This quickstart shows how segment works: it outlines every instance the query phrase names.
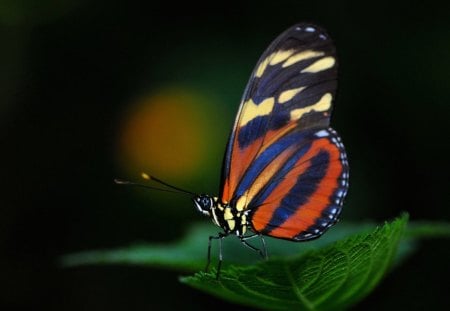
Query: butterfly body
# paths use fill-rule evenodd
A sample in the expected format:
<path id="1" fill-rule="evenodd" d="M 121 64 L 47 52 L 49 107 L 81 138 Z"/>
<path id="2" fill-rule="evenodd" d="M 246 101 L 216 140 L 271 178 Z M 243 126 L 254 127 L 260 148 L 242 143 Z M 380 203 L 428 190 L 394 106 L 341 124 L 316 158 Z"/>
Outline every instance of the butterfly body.
<path id="1" fill-rule="evenodd" d="M 207 216 L 209 216 L 214 224 L 222 228 L 224 235 L 234 234 L 239 237 L 243 237 L 247 231 L 247 229 L 250 225 L 248 217 L 250 210 L 239 209 L 235 206 L 225 203 L 220 202 L 217 197 L 211 197 L 207 195 L 198 195 L 193 200 L 198 210 Z"/>

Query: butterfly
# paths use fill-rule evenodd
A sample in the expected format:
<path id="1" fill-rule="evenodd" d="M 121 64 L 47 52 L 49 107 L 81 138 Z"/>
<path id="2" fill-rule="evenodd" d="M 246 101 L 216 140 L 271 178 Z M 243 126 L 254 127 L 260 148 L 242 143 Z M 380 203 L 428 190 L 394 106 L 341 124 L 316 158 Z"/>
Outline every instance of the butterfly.
<path id="1" fill-rule="evenodd" d="M 142 175 L 146 179 L 150 179 L 173 189 L 164 191 L 185 193 L 192 196 L 195 207 L 201 213 L 211 218 L 212 222 L 223 230 L 217 236 L 209 236 L 206 271 L 210 265 L 212 240 L 219 240 L 219 259 L 216 275 L 218 279 L 223 258 L 222 251 L 222 240 L 228 235 L 236 235 L 244 245 L 258 252 L 262 257 L 267 258 L 267 251 L 264 236 L 294 241 L 308 241 L 319 237 L 338 220 L 349 185 L 349 167 L 344 146 L 337 132 L 329 126 L 333 100 L 335 96 L 337 81 L 337 64 L 335 47 L 328 34 L 321 28 L 313 24 L 301 23 L 288 28 L 271 43 L 257 63 L 246 86 L 226 149 L 223 163 L 220 193 L 218 197 L 204 194 L 198 195 L 171 185 L 147 174 Z M 263 244 L 261 250 L 247 241 L 258 236 Z M 135 184 L 122 180 L 115 180 L 122 184 Z M 143 186 L 149 188 L 163 190 L 153 187 Z"/>
<path id="2" fill-rule="evenodd" d="M 335 47 L 327 32 L 316 25 L 301 23 L 288 28 L 270 44 L 257 63 L 245 90 L 226 149 L 222 171 L 220 196 L 196 195 L 193 200 L 198 211 L 212 219 L 213 223 L 224 230 L 217 235 L 209 238 L 207 267 L 209 267 L 212 238 L 220 241 L 218 272 L 222 261 L 221 239 L 229 235 L 236 235 L 244 245 L 259 252 L 264 257 L 268 257 L 263 236 L 267 236 L 294 241 L 308 241 L 319 237 L 338 220 L 349 185 L 349 167 L 343 143 L 336 131 L 329 126 L 333 100 L 335 96 L 337 81 L 337 64 Z M 246 241 L 258 235 L 261 239 L 265 250 L 260 250 Z"/>

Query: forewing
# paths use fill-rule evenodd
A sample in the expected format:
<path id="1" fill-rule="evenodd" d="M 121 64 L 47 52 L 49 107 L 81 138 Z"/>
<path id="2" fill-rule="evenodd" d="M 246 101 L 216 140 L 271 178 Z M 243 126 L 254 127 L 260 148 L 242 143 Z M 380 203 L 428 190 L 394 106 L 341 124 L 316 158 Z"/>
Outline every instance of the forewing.
<path id="1" fill-rule="evenodd" d="M 262 171 L 255 168 L 260 168 L 270 165 L 270 158 L 259 157 L 272 145 L 278 143 L 279 148 L 275 150 L 273 156 L 278 152 L 288 159 L 290 152 L 283 152 L 283 148 L 293 151 L 300 142 L 289 141 L 290 133 L 302 130 L 328 128 L 332 102 L 335 95 L 337 68 L 334 45 L 326 33 L 319 27 L 307 24 L 298 24 L 288 29 L 275 40 L 264 53 L 258 62 L 247 85 L 227 148 L 224 159 L 221 200 L 224 204 L 233 200 L 238 201 L 242 195 L 237 189 L 249 190 L 239 185 L 250 180 L 255 181 Z M 262 188 L 271 176 L 267 176 L 257 183 L 249 182 L 254 187 Z M 278 142 L 286 138 L 284 145 Z M 239 208 L 245 203 L 241 199 Z M 259 158 L 259 166 L 254 163 Z"/>

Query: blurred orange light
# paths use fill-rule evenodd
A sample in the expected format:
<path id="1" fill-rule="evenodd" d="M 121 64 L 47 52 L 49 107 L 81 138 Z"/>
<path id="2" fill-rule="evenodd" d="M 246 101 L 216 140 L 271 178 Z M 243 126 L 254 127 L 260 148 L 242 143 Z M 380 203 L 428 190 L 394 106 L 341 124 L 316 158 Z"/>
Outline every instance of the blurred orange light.
<path id="1" fill-rule="evenodd" d="M 211 117 L 202 107 L 206 102 L 202 97 L 190 92 L 172 89 L 158 94 L 142 98 L 130 110 L 126 116 L 120 140 L 120 153 L 126 167 L 136 173 L 144 171 L 159 176 L 171 179 L 178 179 L 183 176 L 191 174 L 201 168 L 202 161 L 204 161 L 208 147 L 208 141 L 211 131 L 211 123 L 206 121 Z"/>

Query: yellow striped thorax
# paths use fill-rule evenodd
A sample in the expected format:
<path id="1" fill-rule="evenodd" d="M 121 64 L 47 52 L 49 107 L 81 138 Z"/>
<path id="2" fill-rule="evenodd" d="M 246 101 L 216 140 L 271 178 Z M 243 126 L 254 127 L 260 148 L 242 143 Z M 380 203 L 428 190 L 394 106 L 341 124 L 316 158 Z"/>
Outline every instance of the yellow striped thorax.
<path id="1" fill-rule="evenodd" d="M 217 197 L 212 197 L 208 195 L 199 195 L 193 198 L 194 204 L 199 212 L 206 216 L 209 216 L 214 224 L 222 228 L 225 234 L 234 234 L 238 236 L 243 236 L 246 232 L 248 224 L 248 210 L 246 211 L 237 204 L 233 206 L 221 203 Z"/>

